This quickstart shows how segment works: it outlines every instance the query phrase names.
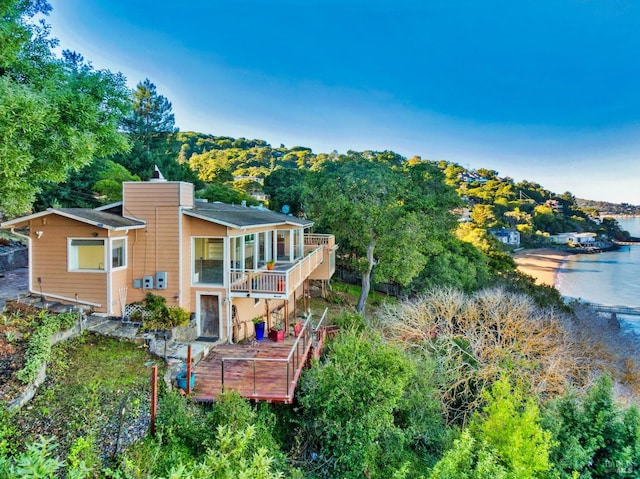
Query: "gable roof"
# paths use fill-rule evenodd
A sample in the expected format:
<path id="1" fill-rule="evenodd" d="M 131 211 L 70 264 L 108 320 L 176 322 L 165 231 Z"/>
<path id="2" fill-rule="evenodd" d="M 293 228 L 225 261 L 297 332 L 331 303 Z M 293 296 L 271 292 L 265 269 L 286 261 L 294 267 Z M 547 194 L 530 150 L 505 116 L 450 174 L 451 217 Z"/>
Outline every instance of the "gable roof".
<path id="1" fill-rule="evenodd" d="M 215 202 L 211 203 L 199 202 L 192 208 L 182 210 L 186 215 L 217 223 L 226 226 L 241 229 L 252 227 L 282 225 L 287 224 L 304 228 L 312 226 L 314 222 L 307 220 L 275 212 L 265 209 L 241 206 Z"/>
<path id="2" fill-rule="evenodd" d="M 127 218 L 114 214 L 96 210 L 81 208 L 48 208 L 47 210 L 37 213 L 5 222 L 0 225 L 2 227 L 14 226 L 31 220 L 51 214 L 55 214 L 106 229 L 113 230 L 136 229 L 145 227 L 146 223 L 141 220 L 136 220 Z"/>

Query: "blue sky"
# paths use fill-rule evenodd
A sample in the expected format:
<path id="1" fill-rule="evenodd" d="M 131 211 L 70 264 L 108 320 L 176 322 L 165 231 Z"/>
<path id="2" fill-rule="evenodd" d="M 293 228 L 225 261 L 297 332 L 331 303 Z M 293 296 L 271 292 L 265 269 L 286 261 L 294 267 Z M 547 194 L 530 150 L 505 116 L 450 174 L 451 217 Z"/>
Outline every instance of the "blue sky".
<path id="1" fill-rule="evenodd" d="M 568 191 L 583 198 L 640 204 L 640 60 L 640 2 L 629 0 L 421 0 L 202 0 L 181 2 L 158 0 L 51 0 L 54 9 L 48 20 L 62 47 L 80 52 L 97 67 L 123 72 L 132 87 L 147 76 L 172 103 L 178 128 L 220 135 L 264 139 L 273 145 L 308 146 L 316 152 L 392 149 L 404 155 L 456 162 L 467 167 L 497 169 L 502 176 L 535 181 L 558 193 Z"/>

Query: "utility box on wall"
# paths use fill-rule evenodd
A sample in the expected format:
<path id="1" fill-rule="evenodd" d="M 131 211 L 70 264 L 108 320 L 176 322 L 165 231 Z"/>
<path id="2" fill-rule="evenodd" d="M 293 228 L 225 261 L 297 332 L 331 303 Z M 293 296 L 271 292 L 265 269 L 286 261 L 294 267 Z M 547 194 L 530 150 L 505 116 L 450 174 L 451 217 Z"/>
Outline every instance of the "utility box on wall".
<path id="1" fill-rule="evenodd" d="M 134 279 L 133 282 L 133 288 L 138 289 L 142 288 L 142 280 L 140 279 Z"/>
<path id="2" fill-rule="evenodd" d="M 154 285 L 154 277 L 150 275 L 146 275 L 148 276 L 143 276 L 143 289 L 153 289 Z"/>
<path id="3" fill-rule="evenodd" d="M 161 290 L 163 290 L 167 288 L 167 272 L 156 272 L 156 289 Z"/>

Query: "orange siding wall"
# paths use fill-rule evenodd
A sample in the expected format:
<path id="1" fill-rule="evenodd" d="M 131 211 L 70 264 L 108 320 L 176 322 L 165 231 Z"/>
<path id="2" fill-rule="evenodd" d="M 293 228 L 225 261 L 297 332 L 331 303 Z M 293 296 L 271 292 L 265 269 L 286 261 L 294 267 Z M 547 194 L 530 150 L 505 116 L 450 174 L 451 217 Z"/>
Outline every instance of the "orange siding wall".
<path id="1" fill-rule="evenodd" d="M 220 300 L 223 301 L 226 296 L 226 290 L 218 288 L 210 288 L 199 286 L 191 288 L 192 276 L 192 255 L 191 251 L 192 243 L 192 237 L 224 237 L 227 233 L 227 227 L 203 220 L 187 216 L 183 216 L 183 224 L 182 231 L 183 243 L 182 247 L 183 255 L 183 269 L 182 273 L 183 283 L 183 308 L 187 309 L 192 312 L 196 312 L 196 292 L 215 292 L 220 294 Z M 221 314 L 226 315 L 225 308 L 223 305 Z M 226 316 L 224 316 L 224 323 L 226 326 Z M 221 323 L 223 322 L 221 317 Z"/>
<path id="2" fill-rule="evenodd" d="M 95 238 L 106 238 L 106 230 L 78 222 L 55 214 L 51 214 L 43 217 L 31 220 L 29 224 L 32 241 L 32 280 L 31 289 L 35 292 L 66 297 L 74 300 L 77 294 L 78 300 L 102 305 L 95 310 L 106 312 L 107 272 L 67 272 L 67 238 Z M 36 236 L 36 231 L 41 231 L 42 235 L 39 240 Z"/>
<path id="3" fill-rule="evenodd" d="M 128 269 L 119 270 L 112 272 L 111 305 L 111 310 L 114 315 L 119 316 L 122 314 L 122 305 L 120 299 L 120 288 L 126 288 L 126 292 L 124 292 L 124 305 L 131 303 L 129 293 L 132 289 L 131 285 L 128 280 L 129 272 L 128 274 Z"/>
<path id="4" fill-rule="evenodd" d="M 179 260 L 180 262 L 180 244 L 179 225 L 181 214 L 181 203 L 187 201 L 189 197 L 188 193 L 190 189 L 192 202 L 192 184 L 177 182 L 124 182 L 123 187 L 123 215 L 146 220 L 147 228 L 131 232 L 134 238 L 129 247 L 129 282 L 130 287 L 127 302 L 141 301 L 148 292 L 164 296 L 169 306 L 178 306 L 181 292 Z M 144 276 L 154 276 L 154 289 L 150 290 L 132 288 L 134 279 L 142 280 Z M 167 290 L 156 290 L 156 272 L 167 272 Z"/>

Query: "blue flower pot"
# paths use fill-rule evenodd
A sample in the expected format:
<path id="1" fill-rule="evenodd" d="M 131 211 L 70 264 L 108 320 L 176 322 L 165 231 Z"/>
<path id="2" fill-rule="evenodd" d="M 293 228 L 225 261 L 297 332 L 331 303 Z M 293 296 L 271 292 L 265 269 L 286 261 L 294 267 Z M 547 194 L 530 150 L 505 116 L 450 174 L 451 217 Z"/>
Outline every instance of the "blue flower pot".
<path id="1" fill-rule="evenodd" d="M 186 391 L 187 382 L 186 379 L 187 374 L 186 369 L 182 371 L 178 372 L 176 376 L 177 387 Z M 190 389 L 193 390 L 195 386 L 195 372 L 191 371 Z"/>
<path id="2" fill-rule="evenodd" d="M 263 322 L 255 324 L 255 330 L 256 340 L 259 341 L 264 339 L 265 324 L 266 323 Z"/>

